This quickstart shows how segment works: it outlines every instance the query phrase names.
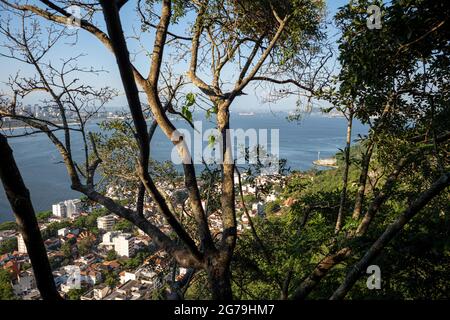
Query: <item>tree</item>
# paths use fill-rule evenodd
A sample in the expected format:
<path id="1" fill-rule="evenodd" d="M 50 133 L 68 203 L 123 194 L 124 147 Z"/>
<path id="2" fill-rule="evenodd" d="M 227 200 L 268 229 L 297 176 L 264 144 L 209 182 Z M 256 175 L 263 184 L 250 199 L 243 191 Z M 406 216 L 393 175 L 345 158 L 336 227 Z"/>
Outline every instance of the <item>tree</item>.
<path id="1" fill-rule="evenodd" d="M 13 221 L 6 221 L 8 222 L 4 222 L 0 224 L 0 229 L 1 231 L 6 230 L 16 230 L 17 228 L 17 226 L 15 222 Z"/>
<path id="2" fill-rule="evenodd" d="M 448 39 L 448 30 L 444 30 L 447 10 L 443 1 L 416 1 L 381 4 L 383 12 L 383 28 L 379 31 L 366 29 L 366 10 L 371 1 L 358 1 L 343 7 L 336 17 L 343 32 L 340 42 L 339 58 L 342 67 L 338 76 L 335 91 L 321 91 L 321 97 L 329 94 L 336 107 L 352 106 L 352 117 L 370 125 L 369 137 L 364 137 L 352 156 L 349 144 L 343 159 L 353 159 L 338 169 L 313 175 L 313 186 L 305 180 L 293 187 L 288 185 L 289 195 L 297 200 L 290 225 L 277 220 L 268 233 L 260 226 L 255 232 L 264 232 L 262 238 L 268 250 L 281 251 L 276 267 L 272 269 L 258 256 L 243 263 L 249 270 L 238 269 L 237 289 L 246 298 L 278 290 L 277 278 L 285 272 L 291 297 L 297 299 L 330 297 L 338 299 L 348 295 L 361 299 L 362 295 L 352 295 L 351 289 L 368 264 L 386 258 L 380 257 L 382 251 L 392 257 L 389 264 L 394 269 L 401 268 L 402 262 L 393 261 L 406 251 L 395 242 L 403 228 L 403 237 L 414 237 L 413 230 L 422 235 L 425 224 L 429 233 L 428 239 L 437 228 L 432 229 L 428 220 L 430 212 L 444 212 L 448 211 L 442 201 L 448 201 L 448 147 L 449 131 L 444 122 L 448 120 L 448 51 L 444 44 Z M 238 260 L 254 255 L 257 241 L 245 241 L 238 251 Z M 276 240 L 269 237 L 271 233 L 279 234 L 293 232 L 297 237 L 283 237 L 284 246 L 280 249 Z M 355 203 L 352 218 L 341 214 L 351 201 L 342 201 L 344 194 Z M 345 191 L 336 199 L 337 175 L 343 176 Z M 289 261 L 298 267 L 291 276 L 282 266 Z M 326 227 L 339 221 L 340 216 L 340 233 L 331 232 Z M 400 284 L 408 289 L 414 286 L 410 278 Z M 417 250 L 420 242 L 415 242 L 407 252 Z M 409 258 L 416 264 L 421 255 Z M 341 263 L 347 263 L 351 266 L 342 268 Z M 427 215 L 418 222 L 420 214 Z M 432 251 L 439 250 L 440 246 L 436 245 Z M 445 255 L 440 255 L 441 261 L 445 261 Z M 382 297 L 375 293 L 371 297 Z M 356 180 L 355 189 L 351 182 Z M 417 11 L 422 14 L 410 14 Z"/>
<path id="3" fill-rule="evenodd" d="M 71 259 L 72 257 L 72 247 L 70 243 L 69 242 L 65 242 L 61 247 L 61 251 L 66 259 Z"/>
<path id="4" fill-rule="evenodd" d="M 111 250 L 107 252 L 106 260 L 111 261 L 115 260 L 116 258 L 117 260 L 117 255 L 115 251 L 113 250 Z"/>
<path id="5" fill-rule="evenodd" d="M 133 224 L 126 220 L 122 220 L 120 221 L 114 225 L 114 230 L 119 231 L 127 232 L 131 232 L 133 227 Z"/>
<path id="6" fill-rule="evenodd" d="M 80 300 L 81 296 L 84 294 L 85 290 L 83 289 L 70 289 L 67 294 L 67 298 L 70 300 Z"/>
<path id="7" fill-rule="evenodd" d="M 182 266 L 205 270 L 208 275 L 210 289 L 216 299 L 232 299 L 229 267 L 236 241 L 234 171 L 231 150 L 222 147 L 222 191 L 220 212 L 224 226 L 219 242 L 215 243 L 210 233 L 207 217 L 201 203 L 200 193 L 195 171 L 184 141 L 174 138 L 177 130 L 165 112 L 173 112 L 173 95 L 160 96 L 160 83 L 163 54 L 169 38 L 190 42 L 191 60 L 188 75 L 190 80 L 210 100 L 224 147 L 228 138 L 226 130 L 230 128 L 229 109 L 232 103 L 251 82 L 262 81 L 274 84 L 289 83 L 293 80 L 278 81 L 269 76 L 291 69 L 288 62 L 301 57 L 303 53 L 318 52 L 313 44 L 320 36 L 318 29 L 322 15 L 323 1 L 246 1 L 237 3 L 225 1 L 201 1 L 191 2 L 162 0 L 157 24 L 146 18 L 155 14 L 155 1 L 147 1 L 144 8 L 138 3 L 142 26 L 149 30 L 156 29 L 148 76 L 144 77 L 135 66 L 131 64 L 119 14 L 124 2 L 100 1 L 100 5 L 74 2 L 84 7 L 103 14 L 108 31 L 103 31 L 93 24 L 93 15 L 81 20 L 80 26 L 101 41 L 115 56 L 129 107 L 138 149 L 135 174 L 139 179 L 139 195 L 135 210 L 127 208 L 109 198 L 94 188 L 94 173 L 102 161 L 96 150 L 95 136 L 86 132 L 84 124 L 94 111 L 112 96 L 108 90 L 95 90 L 89 86 L 80 91 L 69 82 L 58 84 L 49 81 L 49 76 L 42 71 L 43 57 L 57 39 L 69 36 L 63 32 L 54 34 L 50 47 L 40 51 L 19 39 L 6 28 L 2 31 L 14 44 L 18 50 L 14 54 L 23 54 L 23 61 L 33 66 L 39 75 L 38 82 L 28 81 L 27 86 L 15 83 L 15 88 L 26 88 L 26 94 L 42 86 L 50 96 L 51 101 L 58 106 L 61 115 L 62 125 L 40 121 L 29 117 L 18 117 L 15 113 L 15 103 L 1 114 L 19 118 L 30 126 L 46 134 L 59 150 L 70 176 L 72 188 L 84 194 L 91 200 L 104 206 L 113 213 L 131 222 L 149 235 L 158 247 L 168 252 Z M 195 234 L 189 234 L 177 219 L 164 197 L 158 189 L 148 170 L 150 137 L 140 99 L 138 86 L 143 90 L 155 122 L 176 146 L 183 161 L 185 185 L 189 195 L 189 206 L 196 225 Z M 42 17 L 57 24 L 65 24 L 70 14 L 64 8 L 64 1 L 44 1 L 36 5 L 21 5 L 4 0 L 5 9 L 25 20 L 29 15 Z M 80 123 L 78 130 L 83 135 L 85 163 L 82 169 L 74 160 L 70 136 L 72 131 L 67 124 L 66 98 Z M 151 196 L 157 205 L 160 214 L 166 219 L 179 241 L 174 241 L 143 216 L 141 210 L 145 193 Z M 200 56 L 218 44 L 207 40 L 204 52 L 202 42 L 211 36 L 220 41 L 211 62 L 214 69 L 213 81 L 208 86 L 197 73 Z M 171 22 L 189 13 L 195 18 L 191 37 L 177 36 L 168 30 Z M 220 87 L 222 69 L 228 64 L 237 65 L 238 59 L 243 62 L 239 77 L 234 81 L 235 85 L 229 92 Z M 192 104 L 192 96 L 180 113 L 189 123 Z M 87 100 L 97 102 L 94 110 L 83 116 Z M 52 68 L 52 72 L 64 78 L 68 71 Z M 65 137 L 62 141 L 55 136 L 52 130 L 62 130 Z M 71 68 L 69 72 L 78 73 L 79 68 Z M 150 15 L 142 14 L 143 10 L 151 11 Z M 310 89 L 300 84 L 302 88 Z"/>
<path id="8" fill-rule="evenodd" d="M 46 229 L 42 231 L 42 236 L 45 240 L 46 239 L 53 237 L 56 237 L 59 229 L 65 228 L 70 226 L 70 222 L 68 221 L 63 221 L 59 222 L 53 222 L 49 224 L 48 224 Z"/>
<path id="9" fill-rule="evenodd" d="M 24 183 L 19 170 L 13 157 L 13 153 L 5 137 L 0 133 L 0 157 L 2 160 L 0 164 L 0 178 L 16 218 L 16 223 L 25 243 L 33 268 L 37 285 L 43 299 L 48 300 L 59 300 L 60 296 L 57 291 L 48 259 L 46 250 L 42 239 L 34 209 L 32 205 L 29 192 Z"/>
<path id="10" fill-rule="evenodd" d="M 16 300 L 17 298 L 14 293 L 11 283 L 11 277 L 8 271 L 1 269 L 0 270 L 0 300 Z"/>
<path id="11" fill-rule="evenodd" d="M 52 216 L 52 211 L 44 211 L 42 212 L 36 214 L 38 215 L 36 215 L 39 222 L 43 222 L 45 221 Z"/>
<path id="12" fill-rule="evenodd" d="M 1 242 L 0 247 L 0 254 L 3 254 L 12 252 L 16 250 L 17 250 L 17 239 L 15 238 L 10 238 L 12 239 L 8 239 Z"/>
<path id="13" fill-rule="evenodd" d="M 356 263 L 348 274 L 345 280 L 337 290 L 332 294 L 331 299 L 342 299 L 352 287 L 360 276 L 361 270 L 365 270 L 373 260 L 396 234 L 430 201 L 446 188 L 450 186 L 450 172 L 444 174 L 437 180 L 433 184 L 428 190 L 423 193 L 410 205 L 406 211 L 402 214 L 392 223 L 388 227 L 385 231 L 377 240 L 360 260 Z"/>
<path id="14" fill-rule="evenodd" d="M 91 250 L 94 244 L 91 239 L 87 238 L 81 240 L 77 242 L 78 250 L 78 251 L 81 256 L 83 256 L 89 253 Z"/>
<path id="15" fill-rule="evenodd" d="M 423 200 L 421 195 L 431 195 L 433 199 L 446 190 L 445 184 L 439 192 L 433 194 L 435 183 L 445 178 L 448 167 L 448 159 L 445 155 L 448 144 L 448 130 L 441 120 L 449 118 L 448 110 L 445 106 L 448 100 L 448 51 L 445 47 L 449 31 L 442 28 L 448 11 L 443 1 L 411 1 L 406 4 L 399 2 L 388 4 L 380 4 L 384 13 L 383 29 L 375 31 L 365 28 L 366 17 L 362 13 L 371 2 L 361 1 L 343 7 L 336 16 L 337 21 L 342 30 L 339 58 L 342 66 L 339 76 L 339 90 L 357 106 L 354 116 L 363 122 L 371 124 L 371 133 L 365 153 L 363 154 L 359 184 L 352 220 L 348 220 L 348 232 L 343 243 L 361 240 L 370 232 L 369 227 L 389 199 L 399 191 L 403 183 L 408 182 L 408 175 L 424 182 L 416 196 Z M 335 248 L 321 260 L 309 277 L 302 283 L 295 294 L 296 298 L 305 298 L 329 272 L 334 266 L 347 259 L 355 253 L 351 247 L 345 245 Z M 377 161 L 382 164 L 382 172 L 371 186 L 375 192 L 362 219 L 363 201 L 368 171 L 375 146 L 378 157 Z M 392 231 L 403 224 L 396 224 L 396 228 L 389 225 L 379 238 L 375 238 L 374 246 L 366 252 L 366 257 L 373 257 L 374 251 L 379 254 L 381 248 L 398 230 Z M 354 284 L 355 270 L 368 261 L 364 258 L 351 272 L 334 297 L 344 297 L 344 287 Z M 413 215 L 417 213 L 414 202 L 411 209 L 405 209 L 405 215 Z M 410 11 L 418 10 L 424 14 L 418 15 L 410 14 Z M 403 220 L 404 216 L 400 215 L 398 219 Z"/>
<path id="16" fill-rule="evenodd" d="M 104 282 L 108 287 L 113 288 L 119 283 L 119 277 L 116 273 L 112 272 L 108 272 L 104 277 L 105 281 Z"/>

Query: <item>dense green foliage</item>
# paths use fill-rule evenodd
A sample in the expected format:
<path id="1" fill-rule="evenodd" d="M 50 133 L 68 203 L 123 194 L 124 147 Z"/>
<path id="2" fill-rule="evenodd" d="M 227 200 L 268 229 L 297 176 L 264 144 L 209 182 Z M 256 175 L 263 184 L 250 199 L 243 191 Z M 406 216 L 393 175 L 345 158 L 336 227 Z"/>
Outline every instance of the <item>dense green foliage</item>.
<path id="1" fill-rule="evenodd" d="M 39 222 L 43 222 L 45 221 L 52 216 L 52 211 L 42 211 L 44 212 L 37 213 L 36 216 Z"/>
<path id="2" fill-rule="evenodd" d="M 123 219 L 121 220 L 115 224 L 113 229 L 116 231 L 129 232 L 131 232 L 133 229 L 133 224 L 130 222 L 126 220 Z"/>
<path id="3" fill-rule="evenodd" d="M 81 296 L 84 294 L 86 290 L 82 289 L 71 289 L 67 294 L 67 299 L 72 300 L 80 300 Z"/>
<path id="4" fill-rule="evenodd" d="M 125 261 L 121 261 L 122 266 L 126 269 L 129 270 L 134 270 L 143 264 L 146 258 L 150 255 L 149 251 L 139 251 L 141 252 L 137 252 L 133 258 L 129 258 L 124 260 Z"/>
<path id="5" fill-rule="evenodd" d="M 68 221 L 62 221 L 60 222 L 53 222 L 47 225 L 46 229 L 42 231 L 43 238 L 48 239 L 46 238 L 56 237 L 59 229 L 70 227 L 71 223 Z"/>
<path id="6" fill-rule="evenodd" d="M 74 222 L 73 226 L 78 228 L 85 229 L 86 229 L 95 234 L 98 234 L 97 222 L 97 218 L 108 214 L 107 210 L 103 208 L 98 208 L 93 210 L 91 210 L 93 211 L 86 216 L 81 216 L 77 218 Z"/>
<path id="7" fill-rule="evenodd" d="M 90 239 L 88 238 L 84 238 L 86 239 L 82 239 L 77 242 L 78 252 L 81 256 L 83 256 L 89 253 L 94 246 L 95 243 Z"/>
<path id="8" fill-rule="evenodd" d="M 0 270 L 0 300 L 13 300 L 17 299 L 12 288 L 11 283 L 10 275 L 8 271 L 1 269 Z"/>
<path id="9" fill-rule="evenodd" d="M 291 175 L 282 198 L 293 198 L 296 202 L 290 207 L 282 207 L 280 216 L 267 212 L 266 219 L 255 219 L 256 230 L 269 254 L 268 258 L 250 231 L 246 231 L 239 239 L 233 266 L 234 294 L 238 299 L 278 299 L 281 295 L 281 289 L 286 278 L 290 276 L 289 292 L 291 293 L 331 249 L 335 222 L 337 214 L 341 184 L 342 166 L 338 169 Z M 448 299 L 448 282 L 446 276 L 450 260 L 450 215 L 450 195 L 447 191 L 439 197 L 418 216 L 389 246 L 374 264 L 378 264 L 382 271 L 382 290 L 368 290 L 365 282 L 367 278 L 363 276 L 347 297 L 354 299 Z M 350 242 L 357 250 L 352 257 L 343 265 L 337 266 L 327 278 L 323 279 L 319 287 L 309 297 L 327 299 L 343 280 L 346 273 L 346 267 L 351 266 L 392 220 L 406 208 L 405 196 L 413 197 L 417 193 L 419 174 L 401 184 L 380 212 L 366 237 Z M 359 170 L 356 160 L 361 149 L 358 145 L 352 149 L 352 158 L 356 161 L 350 166 L 349 194 L 351 203 L 357 190 L 356 185 Z M 343 229 L 349 230 L 355 227 L 354 221 L 348 219 Z M 339 238 L 340 245 L 346 244 L 346 239 Z"/>
<path id="10" fill-rule="evenodd" d="M 3 254 L 12 252 L 16 250 L 17 250 L 17 238 L 11 238 L 1 242 L 0 247 L 0 255 Z"/>
<path id="11" fill-rule="evenodd" d="M 118 285 L 120 281 L 119 276 L 117 273 L 110 271 L 108 272 L 104 272 L 102 275 L 105 284 L 111 288 L 113 288 Z"/>
<path id="12" fill-rule="evenodd" d="M 6 221 L 8 222 L 4 222 L 0 223 L 0 231 L 9 230 L 15 230 L 17 229 L 17 225 L 16 222 L 12 221 Z"/>
<path id="13" fill-rule="evenodd" d="M 106 260 L 108 261 L 112 261 L 116 259 L 117 259 L 117 253 L 113 250 L 111 250 L 107 252 Z"/>

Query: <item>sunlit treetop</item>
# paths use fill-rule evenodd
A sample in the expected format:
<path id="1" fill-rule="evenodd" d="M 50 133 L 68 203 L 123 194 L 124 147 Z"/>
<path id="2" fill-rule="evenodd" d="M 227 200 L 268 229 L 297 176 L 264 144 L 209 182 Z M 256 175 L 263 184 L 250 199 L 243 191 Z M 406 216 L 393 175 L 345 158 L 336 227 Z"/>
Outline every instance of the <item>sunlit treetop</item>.
<path id="1" fill-rule="evenodd" d="M 229 43 L 249 41 L 267 43 L 273 39 L 279 28 L 281 21 L 287 18 L 286 26 L 273 51 L 282 56 L 284 60 L 292 56 L 301 49 L 309 46 L 312 41 L 323 38 L 321 26 L 325 16 L 325 1 L 320 0 L 212 0 L 195 1 L 175 0 L 172 4 L 172 23 L 180 22 L 184 17 L 192 24 L 201 6 L 206 5 L 206 14 L 204 20 L 204 27 L 210 30 L 212 34 L 220 37 L 225 41 Z M 158 0 L 146 0 L 147 7 L 157 21 L 157 5 L 162 1 Z"/>

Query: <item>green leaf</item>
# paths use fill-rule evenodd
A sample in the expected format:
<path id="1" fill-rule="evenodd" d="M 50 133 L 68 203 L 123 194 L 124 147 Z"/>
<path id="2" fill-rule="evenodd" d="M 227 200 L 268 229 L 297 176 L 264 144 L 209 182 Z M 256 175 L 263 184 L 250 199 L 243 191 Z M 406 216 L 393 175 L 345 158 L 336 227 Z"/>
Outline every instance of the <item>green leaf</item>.
<path id="1" fill-rule="evenodd" d="M 208 146 L 212 148 L 214 145 L 216 141 L 216 137 L 214 135 L 210 135 L 208 138 Z"/>
<path id="2" fill-rule="evenodd" d="M 186 106 L 189 107 L 193 106 L 195 103 L 196 99 L 195 94 L 191 93 L 188 93 L 186 96 Z"/>
<path id="3" fill-rule="evenodd" d="M 189 121 L 192 121 L 193 118 L 192 113 L 187 106 L 183 106 L 182 109 L 182 113 L 185 118 Z"/>

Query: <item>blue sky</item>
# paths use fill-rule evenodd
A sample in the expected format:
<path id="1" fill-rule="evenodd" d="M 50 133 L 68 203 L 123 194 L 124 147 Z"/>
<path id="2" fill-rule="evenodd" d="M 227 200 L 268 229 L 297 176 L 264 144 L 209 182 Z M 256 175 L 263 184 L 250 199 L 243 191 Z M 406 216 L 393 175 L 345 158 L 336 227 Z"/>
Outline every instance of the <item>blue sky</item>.
<path id="1" fill-rule="evenodd" d="M 96 76 L 91 75 L 82 77 L 86 83 L 98 86 L 110 86 L 118 89 L 122 93 L 122 86 L 115 61 L 111 53 L 95 38 L 87 32 L 80 30 L 78 34 L 78 40 L 75 46 L 63 43 L 52 49 L 47 58 L 55 65 L 59 64 L 62 57 L 67 58 L 80 54 L 85 54 L 85 56 L 79 59 L 79 65 L 85 67 L 92 67 L 109 71 Z M 297 97 L 293 96 L 274 103 L 262 103 L 260 91 L 251 87 L 246 89 L 247 95 L 240 97 L 234 102 L 233 111 L 270 111 L 275 112 L 279 110 L 287 111 L 295 109 Z M 7 81 L 9 75 L 19 72 L 24 75 L 31 75 L 32 69 L 19 62 L 2 57 L 0 57 L 0 62 L 2 70 L 0 77 L 0 91 L 5 88 L 3 82 Z M 136 26 L 136 15 L 134 11 L 135 1 L 130 1 L 122 10 L 121 14 L 123 27 L 128 36 L 132 35 Z M 341 5 L 347 4 L 348 0 L 327 0 L 327 9 L 330 19 Z M 136 56 L 135 64 L 140 71 L 145 75 L 148 71 L 148 59 L 143 53 Z M 114 101 L 109 104 L 112 106 L 126 106 L 126 101 L 123 95 L 119 95 Z M 129 46 L 130 52 L 137 52 L 141 49 L 137 41 L 129 40 Z M 182 23 L 171 27 L 171 31 L 178 33 L 184 33 L 186 25 Z M 39 94 L 35 94 L 26 100 L 27 103 L 38 103 L 43 96 Z M 152 38 L 149 36 L 145 36 L 143 40 L 146 46 L 151 48 Z M 337 31 L 332 27 L 327 30 L 330 36 L 335 35 Z M 176 72 L 184 73 L 183 67 L 185 66 L 181 65 L 176 68 Z M 41 26 L 46 26 L 46 22 L 42 19 L 40 19 Z M 2 34 L 0 37 L 0 43 L 6 42 Z M 98 22 L 102 25 L 101 21 Z"/>

